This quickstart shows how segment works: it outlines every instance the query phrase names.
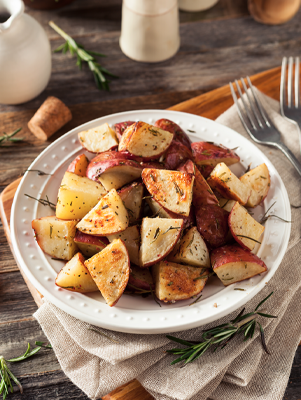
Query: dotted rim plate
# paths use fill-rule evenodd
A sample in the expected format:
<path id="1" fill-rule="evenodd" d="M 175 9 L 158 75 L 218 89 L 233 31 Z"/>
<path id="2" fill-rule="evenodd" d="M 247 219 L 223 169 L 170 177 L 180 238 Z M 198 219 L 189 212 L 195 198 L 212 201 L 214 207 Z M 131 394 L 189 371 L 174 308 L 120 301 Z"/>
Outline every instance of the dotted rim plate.
<path id="1" fill-rule="evenodd" d="M 109 115 L 86 123 L 72 130 L 54 142 L 39 155 L 29 168 L 41 170 L 51 175 L 40 176 L 33 172 L 26 172 L 15 194 L 11 214 L 11 228 L 12 244 L 16 260 L 30 281 L 43 296 L 64 311 L 81 320 L 97 326 L 122 332 L 150 334 L 173 332 L 196 327 L 212 322 L 228 314 L 242 306 L 260 291 L 276 272 L 286 251 L 290 234 L 290 224 L 285 224 L 276 219 L 271 219 L 266 222 L 262 243 L 256 250 L 257 255 L 267 264 L 268 272 L 225 288 L 217 278 L 211 278 L 204 290 L 201 300 L 191 306 L 192 300 L 180 301 L 170 305 L 162 304 L 161 309 L 152 299 L 124 295 L 115 307 L 111 308 L 106 305 L 99 292 L 86 295 L 67 291 L 55 286 L 55 278 L 64 263 L 53 259 L 42 252 L 34 239 L 30 223 L 33 219 L 53 214 L 48 207 L 44 207 L 37 202 L 23 195 L 27 193 L 36 198 L 44 198 L 47 193 L 51 202 L 56 202 L 57 192 L 63 175 L 69 164 L 78 154 L 85 153 L 92 159 L 93 155 L 84 151 L 77 138 L 78 132 L 92 128 L 106 122 L 112 125 L 118 122 L 129 120 L 141 120 L 153 124 L 157 119 L 166 118 L 173 120 L 188 132 L 192 141 L 208 140 L 220 143 L 230 148 L 238 147 L 236 151 L 242 161 L 230 167 L 235 174 L 242 174 L 251 162 L 254 167 L 264 162 L 268 167 L 271 177 L 271 187 L 269 193 L 262 206 L 258 206 L 254 211 L 256 220 L 276 201 L 272 211 L 276 211 L 279 216 L 287 220 L 291 220 L 290 204 L 285 187 L 277 171 L 265 155 L 251 142 L 233 130 L 208 119 L 190 114 L 180 112 L 159 110 L 139 110 Z M 233 290 L 238 287 L 246 291 Z"/>

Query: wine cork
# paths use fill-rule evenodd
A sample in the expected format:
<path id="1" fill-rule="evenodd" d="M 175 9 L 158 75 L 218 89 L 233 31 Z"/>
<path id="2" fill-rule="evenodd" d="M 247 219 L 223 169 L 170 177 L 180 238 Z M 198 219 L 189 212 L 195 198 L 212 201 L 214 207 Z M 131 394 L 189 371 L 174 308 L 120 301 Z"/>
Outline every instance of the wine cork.
<path id="1" fill-rule="evenodd" d="M 45 141 L 53 134 L 59 130 L 63 126 L 72 119 L 72 115 L 70 110 L 62 101 L 55 97 L 49 96 L 37 111 L 31 119 L 28 124 L 30 131 L 39 139 Z"/>

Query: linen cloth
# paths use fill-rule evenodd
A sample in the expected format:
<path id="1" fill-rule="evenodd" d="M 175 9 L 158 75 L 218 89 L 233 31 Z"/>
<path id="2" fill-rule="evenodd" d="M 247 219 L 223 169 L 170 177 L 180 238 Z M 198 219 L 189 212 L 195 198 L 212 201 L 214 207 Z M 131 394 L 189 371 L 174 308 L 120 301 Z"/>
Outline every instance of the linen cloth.
<path id="1" fill-rule="evenodd" d="M 92 399 L 98 399 L 135 377 L 155 399 L 162 400 L 250 400 L 260 399 L 269 400 L 282 400 L 287 384 L 295 352 L 301 337 L 301 271 L 300 264 L 301 254 L 300 235 L 301 209 L 292 208 L 292 231 L 287 251 L 282 262 L 274 276 L 262 291 L 246 304 L 246 312 L 253 311 L 257 304 L 273 290 L 274 294 L 265 305 L 266 311 L 279 317 L 275 319 L 262 319 L 267 345 L 272 355 L 267 354 L 263 351 L 258 331 L 251 340 L 244 342 L 241 336 L 233 340 L 221 351 L 213 353 L 209 350 L 197 361 L 181 369 L 179 364 L 170 366 L 174 356 L 163 351 L 177 346 L 163 335 L 144 335 L 120 333 L 102 329 L 103 332 L 120 343 L 117 344 L 89 329 L 90 325 L 80 321 L 62 311 L 46 300 L 42 306 L 34 315 L 52 345 L 62 369 L 68 377 Z M 272 162 L 281 176 L 288 192 L 291 205 L 301 205 L 301 180 L 294 168 L 281 152 L 270 147 L 258 145 L 260 149 Z M 297 129 L 295 125 L 281 117 L 279 113 L 279 103 L 259 92 L 258 93 L 271 119 L 281 132 L 283 141 L 294 153 L 300 159 Z M 233 106 L 216 120 L 235 130 L 249 139 L 238 117 L 236 108 Z M 199 340 L 203 330 L 228 321 L 237 315 L 237 311 L 209 325 L 172 334 L 187 340 Z"/>

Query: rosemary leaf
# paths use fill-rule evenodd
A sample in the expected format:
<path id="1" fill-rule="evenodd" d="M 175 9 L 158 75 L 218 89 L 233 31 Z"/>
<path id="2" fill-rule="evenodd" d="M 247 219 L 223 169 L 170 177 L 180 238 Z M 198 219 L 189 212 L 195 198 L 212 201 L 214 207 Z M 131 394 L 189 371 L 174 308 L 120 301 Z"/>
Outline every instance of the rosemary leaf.
<path id="1" fill-rule="evenodd" d="M 253 238 L 247 236 L 241 235 L 236 235 L 237 237 L 241 237 L 246 238 L 260 244 L 262 243 L 258 241 Z"/>
<path id="2" fill-rule="evenodd" d="M 22 138 L 14 138 L 15 135 L 22 130 L 22 126 L 21 128 L 19 128 L 10 134 L 7 135 L 4 131 L 3 134 L 3 136 L 0 136 L 0 146 L 5 142 L 19 142 L 25 140 Z"/>
<path id="3" fill-rule="evenodd" d="M 46 199 L 38 199 L 31 196 L 27 194 L 24 194 L 25 196 L 37 201 L 44 206 L 49 206 L 51 209 L 56 210 L 56 205 L 54 203 L 50 202 L 48 197 L 46 194 Z"/>

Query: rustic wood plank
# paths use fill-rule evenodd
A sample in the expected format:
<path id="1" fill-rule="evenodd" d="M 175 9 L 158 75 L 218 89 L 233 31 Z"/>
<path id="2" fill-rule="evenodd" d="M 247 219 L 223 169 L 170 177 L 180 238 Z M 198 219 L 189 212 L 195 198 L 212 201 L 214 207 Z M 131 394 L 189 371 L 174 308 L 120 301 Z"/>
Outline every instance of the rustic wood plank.
<path id="1" fill-rule="evenodd" d="M 138 399 L 149 400 L 153 400 L 153 398 L 141 385 L 136 379 L 135 379 L 121 386 L 102 398 L 102 400 L 131 400 Z"/>

